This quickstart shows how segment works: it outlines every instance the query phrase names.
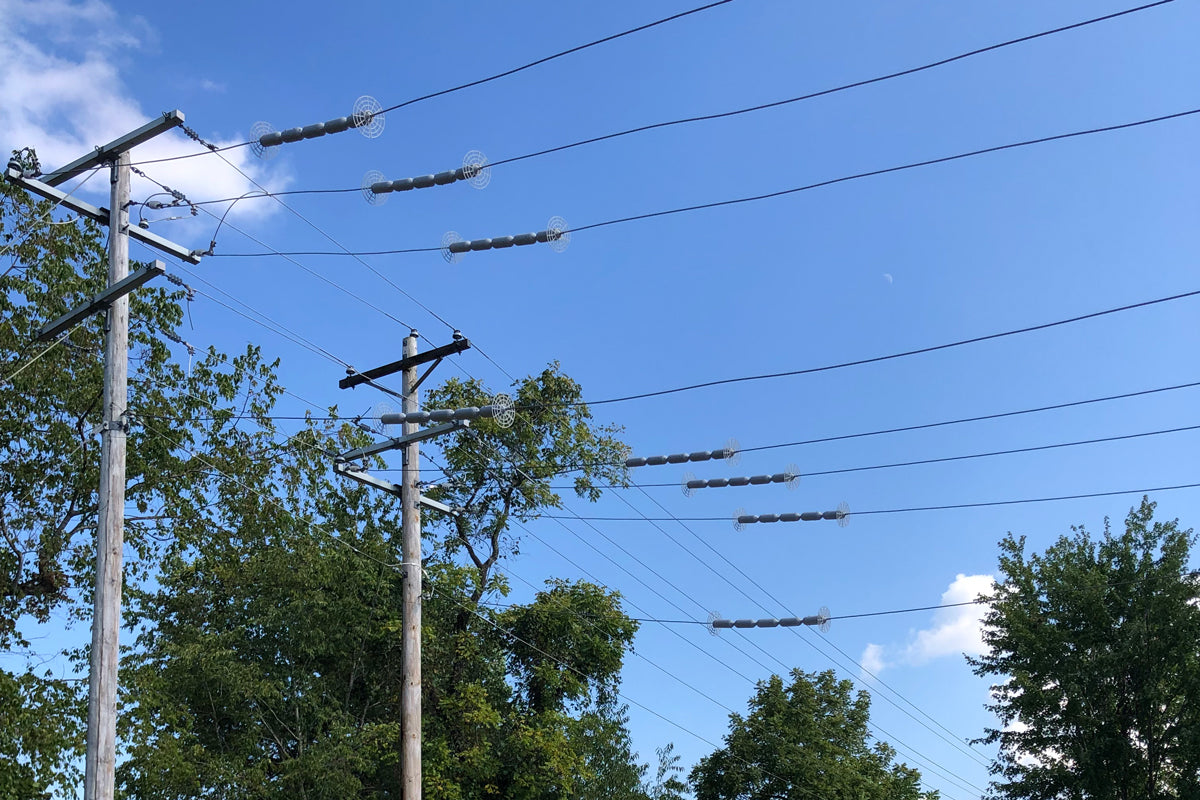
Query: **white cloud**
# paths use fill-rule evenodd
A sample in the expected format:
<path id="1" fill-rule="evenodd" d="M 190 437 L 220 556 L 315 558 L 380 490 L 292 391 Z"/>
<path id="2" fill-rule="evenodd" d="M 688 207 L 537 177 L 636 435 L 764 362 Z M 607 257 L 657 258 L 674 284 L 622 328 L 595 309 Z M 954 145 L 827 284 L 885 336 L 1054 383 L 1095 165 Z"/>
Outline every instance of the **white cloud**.
<path id="1" fill-rule="evenodd" d="M 982 619 L 989 607 L 985 604 L 971 604 L 935 610 L 929 627 L 911 632 L 907 643 L 902 645 L 884 645 L 869 643 L 864 650 L 861 660 L 863 667 L 876 674 L 886 668 L 900 664 L 920 665 L 945 656 L 979 655 L 986 651 L 982 638 Z M 990 575 L 958 575 L 941 597 L 941 605 L 969 603 L 993 591 L 994 577 Z"/>
<path id="2" fill-rule="evenodd" d="M 868 672 L 876 674 L 884 669 L 886 665 L 883 655 L 883 646 L 876 644 L 868 644 L 865 649 L 860 659 L 861 666 Z"/>
<path id="3" fill-rule="evenodd" d="M 143 109 L 122 80 L 121 63 L 130 53 L 153 43 L 153 33 L 146 24 L 119 17 L 110 5 L 100 0 L 0 0 L 0 98 L 0 153 L 6 158 L 11 149 L 34 146 L 44 171 L 58 167 L 146 123 L 161 111 Z M 254 188 L 247 179 L 212 155 L 143 166 L 145 173 L 196 200 L 239 196 Z M 174 130 L 132 150 L 133 160 L 138 162 L 199 152 L 201 147 Z M 245 147 L 224 153 L 227 159 L 251 177 L 277 191 L 286 187 L 287 176 L 269 171 Z M 91 180 L 80 192 L 94 202 L 107 198 L 107 180 Z M 240 203 L 231 214 L 245 216 L 269 213 L 273 203 Z M 134 199 L 144 199 L 158 188 L 135 175 L 132 186 Z M 244 141 L 244 134 L 212 138 L 203 130 L 199 133 L 219 147 Z M 204 215 L 190 233 L 210 230 L 214 226 Z"/>
<path id="4" fill-rule="evenodd" d="M 979 655 L 986 651 L 981 637 L 982 619 L 987 610 L 986 604 L 975 604 L 935 610 L 932 624 L 929 628 L 918 631 L 904 652 L 904 661 L 914 664 L 921 664 L 946 655 Z M 995 581 L 992 575 L 970 575 L 958 574 L 942 597 L 942 605 L 971 602 L 981 595 L 991 593 Z"/>

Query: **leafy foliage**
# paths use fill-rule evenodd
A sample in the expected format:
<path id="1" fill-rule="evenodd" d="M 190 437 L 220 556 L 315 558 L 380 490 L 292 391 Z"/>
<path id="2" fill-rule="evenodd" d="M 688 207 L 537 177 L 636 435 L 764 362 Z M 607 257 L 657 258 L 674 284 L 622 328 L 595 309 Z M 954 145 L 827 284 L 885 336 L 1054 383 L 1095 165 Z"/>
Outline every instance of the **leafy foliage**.
<path id="1" fill-rule="evenodd" d="M 120 791 L 133 798 L 399 798 L 400 584 L 399 507 L 394 497 L 332 479 L 329 456 L 367 442 L 358 428 L 310 421 L 294 436 L 277 430 L 271 416 L 282 391 L 271 363 L 253 346 L 234 359 L 210 350 L 184 368 L 171 356 L 185 293 L 147 287 L 132 294 L 125 626 L 134 632 L 122 660 Z M 614 798 L 672 800 L 679 795 L 675 761 L 647 788 L 616 695 L 622 659 L 636 631 L 615 593 L 591 584 L 550 581 L 531 603 L 498 611 L 484 601 L 507 592 L 496 565 L 518 548 L 509 526 L 562 503 L 549 478 L 574 466 L 576 494 L 595 500 L 601 483 L 625 481 L 618 430 L 593 424 L 579 386 L 553 366 L 515 385 L 519 424 L 508 430 L 486 420 L 443 441 L 442 456 L 454 478 L 439 498 L 467 511 L 450 522 L 427 519 L 424 691 L 425 793 L 428 798 Z M 30 343 L 39 326 L 96 293 L 107 279 L 100 229 L 90 223 L 50 224 L 53 208 L 3 184 L 0 232 L 12 262 L 0 278 L 0 397 L 9 413 L 0 448 L 0 648 L 27 648 L 26 631 L 51 619 L 89 619 L 99 463 L 94 431 L 101 418 L 103 319 L 92 316 L 49 349 Z M 0 672 L 0 800 L 34 798 L 75 790 L 83 738 L 83 684 L 25 672 Z M 451 381 L 430 395 L 429 407 L 484 405 L 491 397 L 477 381 Z"/>
<path id="2" fill-rule="evenodd" d="M 593 425 L 590 410 L 581 403 L 582 388 L 555 364 L 517 384 L 513 398 L 518 411 L 517 423 L 505 429 L 493 420 L 480 420 L 473 428 L 451 434 L 441 442 L 444 464 L 451 480 L 429 496 L 469 512 L 448 522 L 452 529 L 437 545 L 451 558 L 464 552 L 475 569 L 475 583 L 470 596 L 476 603 L 490 587 L 494 566 L 504 554 L 517 552 L 518 540 L 509 530 L 510 521 L 524 522 L 535 518 L 541 510 L 560 508 L 563 501 L 550 486 L 550 479 L 573 467 L 576 495 L 595 501 L 600 496 L 600 482 L 623 483 L 628 479 L 623 463 L 627 447 L 616 438 L 619 427 Z M 493 397 L 479 381 L 451 379 L 430 394 L 427 404 L 430 408 L 454 408 L 488 405 Z"/>
<path id="3" fill-rule="evenodd" d="M 724 746 L 701 760 L 690 776 L 697 800 L 916 800 L 938 797 L 936 792 L 922 793 L 918 771 L 893 762 L 895 752 L 883 742 L 868 746 L 869 697 L 864 691 L 852 695 L 853 683 L 836 679 L 834 672 L 809 673 L 793 669 L 789 685 L 779 675 L 762 682 L 750 702 L 749 715 L 732 714 Z"/>
<path id="4" fill-rule="evenodd" d="M 145 628 L 130 681 L 129 760 L 120 770 L 124 787 L 137 798 L 185 798 L 217 793 L 228 798 L 399 798 L 401 651 L 399 505 L 391 495 L 331 481 L 328 455 L 363 443 L 353 427 L 320 429 L 313 425 L 267 460 L 260 456 L 268 444 L 257 428 L 219 455 L 221 475 L 182 491 L 172 544 L 156 593 L 139 596 L 138 620 Z M 455 487 L 471 495 L 462 523 L 430 531 L 423 627 L 424 794 L 430 798 L 605 796 L 639 798 L 641 770 L 629 749 L 625 721 L 613 700 L 624 653 L 637 627 L 620 609 L 618 595 L 591 584 L 553 581 L 528 604 L 498 611 L 479 601 L 506 588 L 492 568 L 505 554 L 505 525 L 516 513 L 527 519 L 558 499 L 541 482 L 524 480 L 516 468 L 482 469 L 476 456 Z M 532 419 L 524 432 L 481 423 L 467 440 L 449 442 L 447 459 L 502 450 L 548 477 L 560 459 L 609 460 L 618 443 L 599 439 L 582 412 L 557 401 L 578 396 L 574 383 L 550 370 L 523 383 L 555 409 Z M 186 460 L 189 466 L 214 466 L 212 453 Z M 451 382 L 428 405 L 457 402 L 436 399 L 464 387 Z"/>
<path id="5" fill-rule="evenodd" d="M 7 264 L 0 276 L 0 404 L 7 410 L 0 427 L 0 648 L 19 652 L 27 648 L 30 626 L 90 618 L 99 465 L 97 427 L 102 420 L 103 315 L 93 315 L 53 343 L 35 343 L 36 332 L 46 323 L 94 296 L 107 282 L 107 266 L 100 228 L 89 222 L 55 221 L 53 205 L 33 200 L 6 181 L 0 185 L 0 241 Z M 197 474 L 177 453 L 180 444 L 207 451 L 216 443 L 225 446 L 242 413 L 251 413 L 272 390 L 264 386 L 271 369 L 253 348 L 236 361 L 211 351 L 199 359 L 189 376 L 165 342 L 182 322 L 184 292 L 147 287 L 131 294 L 129 440 L 127 465 L 126 580 L 131 590 L 154 572 L 180 496 Z M 18 674 L 1 671 L 0 719 L 16 721 L 0 727 L 0 751 L 22 753 L 21 758 L 0 760 L 0 786 L 20 773 L 21 796 L 31 796 L 78 783 L 80 684 L 57 682 L 28 671 Z"/>
<path id="6" fill-rule="evenodd" d="M 1114 533 L 1106 520 L 1103 536 L 1096 538 L 1080 527 L 1060 539 L 1043 554 L 1025 555 L 1025 539 L 1008 536 L 1000 543 L 1002 580 L 985 620 L 984 639 L 991 652 L 970 660 L 977 674 L 1004 678 L 992 689 L 995 702 L 988 707 L 998 715 L 1004 727 L 989 730 L 982 741 L 1001 744 L 1001 751 L 993 767 L 995 796 L 1005 798 L 1079 798 L 1083 800 L 1157 800 L 1200 796 L 1200 613 L 1196 577 L 1187 571 L 1193 531 L 1179 529 L 1177 521 L 1153 522 L 1154 504 L 1147 499 L 1126 518 L 1124 532 Z"/>

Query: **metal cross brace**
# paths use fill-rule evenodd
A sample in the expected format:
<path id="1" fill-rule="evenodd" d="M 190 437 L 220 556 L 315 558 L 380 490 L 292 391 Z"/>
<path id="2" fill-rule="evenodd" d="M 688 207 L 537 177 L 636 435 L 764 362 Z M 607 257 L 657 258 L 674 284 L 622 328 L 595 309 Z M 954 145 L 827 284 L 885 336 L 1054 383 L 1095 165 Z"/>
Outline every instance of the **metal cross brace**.
<path id="1" fill-rule="evenodd" d="M 109 209 L 92 205 L 41 181 L 23 176 L 16 168 L 8 167 L 4 174 L 6 178 L 29 191 L 42 197 L 56 202 L 103 225 L 108 225 L 110 221 Z M 130 226 L 125 232 L 128 236 L 160 251 L 192 264 L 199 264 L 201 259 L 198 251 L 190 250 L 140 227 Z"/>
<path id="2" fill-rule="evenodd" d="M 51 339 L 92 314 L 108 308 L 116 299 L 140 287 L 154 278 L 165 274 L 165 266 L 162 261 L 156 260 L 146 267 L 128 276 L 97 294 L 86 303 L 68 312 L 41 328 L 36 337 L 37 342 Z"/>
<path id="3" fill-rule="evenodd" d="M 349 478 L 365 485 L 382 490 L 397 497 L 401 496 L 401 487 L 394 483 L 371 475 L 361 470 L 356 469 L 343 461 L 337 461 L 334 465 L 335 473 Z M 417 503 L 422 506 L 453 516 L 458 516 L 462 514 L 460 510 L 423 496 L 418 496 Z"/>
<path id="4" fill-rule="evenodd" d="M 367 446 L 348 451 L 337 456 L 335 461 L 351 461 L 364 457 L 400 448 L 409 442 L 420 441 L 439 435 L 470 426 L 469 420 L 457 420 L 452 422 L 422 429 Z"/>

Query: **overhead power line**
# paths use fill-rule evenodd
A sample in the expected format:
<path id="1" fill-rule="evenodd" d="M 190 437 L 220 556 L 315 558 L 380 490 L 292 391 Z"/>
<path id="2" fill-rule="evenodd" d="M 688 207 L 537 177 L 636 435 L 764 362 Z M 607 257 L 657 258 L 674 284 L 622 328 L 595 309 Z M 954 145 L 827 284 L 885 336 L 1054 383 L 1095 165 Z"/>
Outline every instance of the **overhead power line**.
<path id="1" fill-rule="evenodd" d="M 439 97 L 505 78 L 563 57 L 589 49 L 627 36 L 641 32 L 733 2 L 733 0 L 718 0 L 713 2 L 610 35 L 545 56 L 513 68 L 478 79 L 413 98 L 391 106 L 372 111 L 369 116 L 379 118 L 384 114 Z M 138 165 L 183 159 L 206 155 L 210 152 L 217 153 L 257 144 L 262 147 L 264 135 L 244 142 L 199 153 L 137 162 Z M 324 134 L 313 131 L 313 136 L 303 137 L 310 138 Z M 349 128 L 338 126 L 335 130 L 345 130 Z"/>
<path id="2" fill-rule="evenodd" d="M 749 447 L 738 447 L 738 453 L 761 451 L 883 435 L 982 421 L 986 421 L 1076 407 L 1122 399 L 1126 399 L 1191 388 L 1200 387 L 1200 381 L 1191 382 L 1024 409 L 876 430 Z M 308 414 L 304 415 L 269 415 L 263 418 L 274 420 L 313 420 L 328 421 L 341 420 L 349 422 L 353 417 Z M 650 483 L 630 484 L 631 488 L 677 487 L 678 482 L 665 483 Z M 149 415 L 167 419 L 177 419 L 177 417 L 166 415 Z M 582 464 L 563 470 L 568 471 L 581 468 Z M 209 417 L 194 416 L 198 421 Z M 555 488 L 573 488 L 573 486 L 560 486 Z M 604 466 L 598 463 L 593 466 Z M 384 472 L 393 470 L 379 470 Z M 811 475 L 819 473 L 805 473 Z"/>
<path id="3" fill-rule="evenodd" d="M 572 228 L 563 232 L 571 234 L 633 222 L 778 198 L 847 182 L 965 159 L 993 153 L 1086 136 L 1134 128 L 1184 118 L 1200 113 L 1200 108 L 1188 110 L 1129 122 L 1053 135 L 988 147 L 936 158 L 873 170 L 767 193 L 626 216 Z M 346 256 L 353 257 L 408 254 L 443 251 L 443 246 L 362 251 L 303 251 L 214 254 L 214 257 L 314 256 Z"/>
<path id="4" fill-rule="evenodd" d="M 1200 488 L 1200 483 L 1190 483 L 1138 489 L 1134 489 L 1034 498 L 966 503 L 858 511 L 847 510 L 838 512 L 842 519 L 857 516 L 878 515 L 1016 505 L 1138 494 Z M 600 522 L 662 522 L 671 521 L 694 522 L 730 522 L 732 517 L 724 516 L 680 517 L 616 517 L 612 516 L 564 517 L 553 515 L 541 515 L 545 519 L 575 519 Z M 759 515 L 763 516 L 784 516 L 782 515 Z"/>
<path id="5" fill-rule="evenodd" d="M 820 373 L 915 356 L 1053 328 L 1200 295 L 1200 289 L 1088 313 L 1054 321 L 950 342 L 883 355 L 815 367 L 714 380 L 678 387 L 599 400 L 578 401 L 575 405 L 597 406 L 663 396 L 717 386 Z"/>
<path id="6" fill-rule="evenodd" d="M 836 615 L 830 615 L 825 618 L 830 621 L 865 618 L 913 613 L 961 607 L 988 603 L 991 599 L 977 599 L 975 600 L 915 607 Z M 652 617 L 628 617 L 633 621 L 666 625 L 694 625 L 708 627 L 712 627 L 712 622 L 708 620 L 684 619 L 668 619 Z M 481 602 L 480 604 L 502 610 L 525 607 L 521 604 L 492 602 Z M 571 610 L 575 615 L 579 614 Z"/>
<path id="7" fill-rule="evenodd" d="M 1200 424 L 1135 433 L 1049 444 L 950 456 L 835 469 L 807 471 L 791 471 L 771 476 L 761 476 L 770 480 L 758 480 L 756 484 L 787 483 L 790 487 L 804 478 L 833 475 L 952 462 L 1007 455 L 1030 453 L 1072 447 L 1129 440 L 1189 431 L 1200 430 Z M 611 484 L 598 485 L 597 488 L 682 488 L 690 497 L 690 491 L 699 488 L 753 485 L 753 480 L 720 478 L 705 480 L 686 479 L 682 481 L 654 483 L 637 483 L 626 486 Z M 573 485 L 551 485 L 551 489 L 562 490 L 574 489 Z"/>
<path id="8" fill-rule="evenodd" d="M 483 164 L 479 168 L 491 168 L 536 158 L 584 146 L 660 129 L 728 118 L 786 106 L 843 92 L 927 71 L 990 52 L 1096 24 L 1175 2 L 1175 0 L 1161 0 L 1152 3 L 993 44 L 921 65 L 850 83 L 774 101 L 736 109 L 657 122 L 617 131 Z M 299 189 L 274 193 L 278 195 L 323 194 L 361 194 L 365 190 L 360 186 L 334 189 Z M 232 202 L 242 198 L 224 198 L 202 201 L 198 205 Z M 466 179 L 477 170 L 461 169 L 457 171 L 457 181 Z M 427 180 L 415 188 L 443 185 L 454 181 L 436 182 Z M 410 178 L 405 188 L 414 188 Z"/>

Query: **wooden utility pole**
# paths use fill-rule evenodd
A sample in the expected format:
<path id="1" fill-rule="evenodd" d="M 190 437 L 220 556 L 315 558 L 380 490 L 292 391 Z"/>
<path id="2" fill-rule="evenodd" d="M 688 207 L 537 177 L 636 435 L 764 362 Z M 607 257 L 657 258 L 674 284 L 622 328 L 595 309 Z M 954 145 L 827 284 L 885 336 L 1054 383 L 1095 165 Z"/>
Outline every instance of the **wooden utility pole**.
<path id="1" fill-rule="evenodd" d="M 422 586 L 421 513 L 419 479 L 419 439 L 410 435 L 418 433 L 417 423 L 405 421 L 401 429 L 407 440 L 402 449 L 402 475 L 401 492 L 402 514 L 402 617 L 403 621 L 402 650 L 403 683 L 401 696 L 402 766 L 402 800 L 420 800 L 422 796 L 422 716 L 421 643 Z M 418 332 L 414 329 L 403 341 L 403 357 L 408 364 L 402 374 L 403 413 L 419 412 L 419 383 L 417 375 Z"/>
<path id="2" fill-rule="evenodd" d="M 107 311 L 98 523 L 96 546 L 96 578 L 89 685 L 85 774 L 85 800 L 109 800 L 115 793 L 116 709 L 118 658 L 118 641 L 123 569 L 123 528 L 126 456 L 127 354 L 129 314 L 127 293 L 113 300 Z M 111 187 L 108 285 L 113 286 L 128 276 L 128 239 L 130 187 L 130 159 L 127 151 L 120 153 L 110 168 Z"/>
<path id="3" fill-rule="evenodd" d="M 116 715 L 124 514 L 126 479 L 128 305 L 128 293 L 165 271 L 160 261 L 129 276 L 129 237 L 196 265 L 200 255 L 143 229 L 129 227 L 130 181 L 130 149 L 184 122 L 183 113 L 173 110 L 136 130 L 39 179 L 25 176 L 20 166 L 10 162 L 4 177 L 22 187 L 109 227 L 109 264 L 107 288 L 81 306 L 45 326 L 36 337 L 41 341 L 65 334 L 90 314 L 106 310 L 102 434 L 96 551 L 96 580 L 90 666 L 85 767 L 84 800 L 112 800 L 115 791 Z M 109 209 L 98 208 L 63 192 L 55 187 L 84 172 L 108 164 L 110 169 L 111 188 Z"/>
<path id="4" fill-rule="evenodd" d="M 421 668 L 422 588 L 421 513 L 423 508 L 456 516 L 462 511 L 422 496 L 419 487 L 419 441 L 468 427 L 473 419 L 494 418 L 506 427 L 512 424 L 513 411 L 511 401 L 487 406 L 426 412 L 420 411 L 419 386 L 446 357 L 462 352 L 471 346 L 456 330 L 452 343 L 418 354 L 418 333 L 414 329 L 403 341 L 403 357 L 398 361 L 361 372 L 351 369 L 338 386 L 343 389 L 365 384 L 376 385 L 375 380 L 401 371 L 403 407 L 402 413 L 382 413 L 377 420 L 382 426 L 402 424 L 401 436 L 342 453 L 334 458 L 334 469 L 336 473 L 400 498 L 402 509 L 401 537 L 402 587 L 402 656 L 403 682 L 401 690 L 401 771 L 403 800 L 422 800 L 422 685 Z M 396 449 L 402 451 L 402 478 L 399 486 L 368 473 L 365 459 Z M 417 367 L 430 363 L 430 367 L 418 378 Z M 364 459 L 363 467 L 353 465 L 359 459 Z M 420 428 L 431 422 L 442 423 Z"/>

